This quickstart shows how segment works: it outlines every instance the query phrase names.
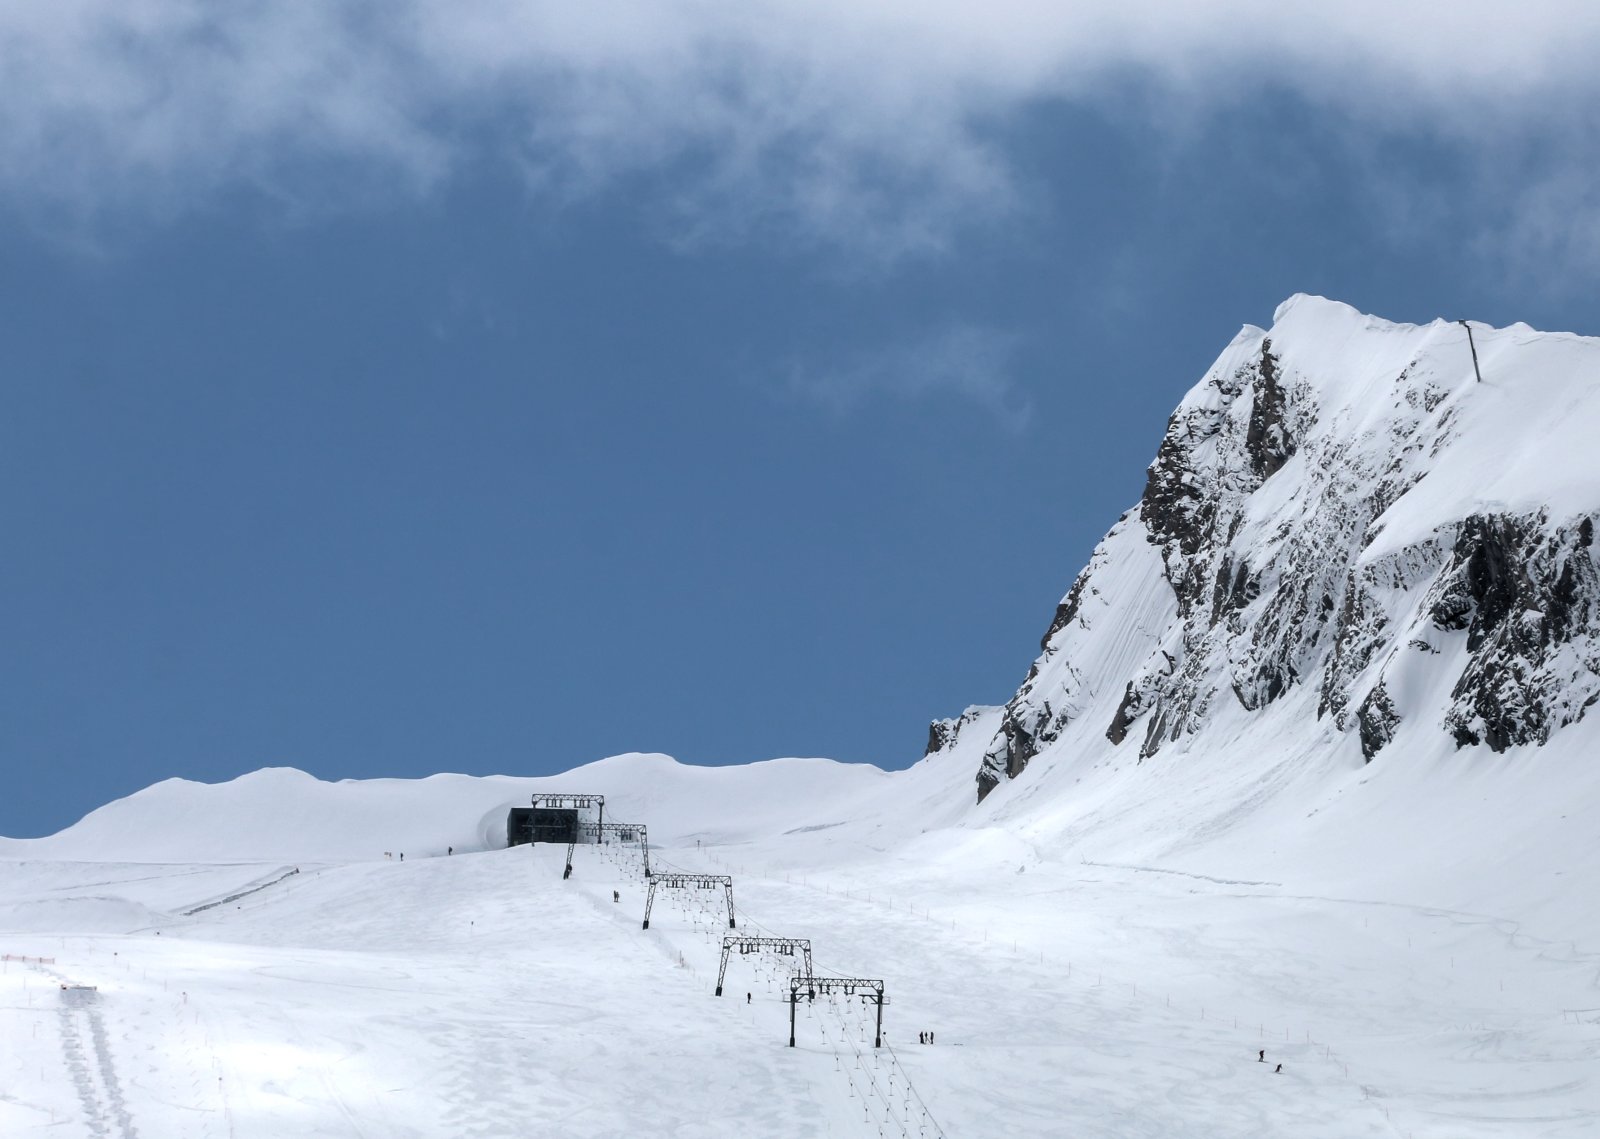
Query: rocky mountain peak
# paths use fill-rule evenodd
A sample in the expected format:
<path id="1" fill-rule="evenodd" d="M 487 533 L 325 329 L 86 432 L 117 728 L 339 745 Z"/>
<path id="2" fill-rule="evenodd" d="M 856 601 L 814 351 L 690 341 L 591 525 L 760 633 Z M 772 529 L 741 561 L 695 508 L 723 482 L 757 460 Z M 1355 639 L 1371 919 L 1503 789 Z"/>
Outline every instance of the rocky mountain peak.
<path id="1" fill-rule="evenodd" d="M 1501 749 L 1542 743 L 1600 699 L 1600 575 L 1593 556 L 1593 516 L 1600 511 L 1600 458 L 1589 439 L 1600 426 L 1600 341 L 1528 329 L 1473 326 L 1484 379 L 1477 380 L 1464 328 L 1443 320 L 1424 326 L 1388 323 L 1332 301 L 1301 295 L 1280 306 L 1271 330 L 1245 327 L 1173 412 L 1138 504 L 1111 529 L 1058 606 L 1023 685 L 1006 705 L 977 775 L 980 799 L 1042 755 L 1091 756 L 1132 748 L 1141 762 L 1182 741 L 1282 710 L 1356 741 L 1367 762 L 1379 757 L 1404 727 L 1446 734 L 1459 746 Z M 936 723 L 929 750 L 946 746 Z"/>

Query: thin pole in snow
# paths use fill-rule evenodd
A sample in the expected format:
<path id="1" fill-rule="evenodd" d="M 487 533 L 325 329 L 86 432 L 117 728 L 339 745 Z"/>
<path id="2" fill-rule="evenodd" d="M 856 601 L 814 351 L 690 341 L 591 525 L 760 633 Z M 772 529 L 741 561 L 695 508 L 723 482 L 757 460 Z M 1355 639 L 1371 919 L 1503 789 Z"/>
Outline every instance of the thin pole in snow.
<path id="1" fill-rule="evenodd" d="M 1482 383 L 1481 372 L 1479 368 L 1479 363 L 1471 328 L 1469 322 L 1463 319 L 1458 321 L 1467 332 L 1477 382 Z"/>

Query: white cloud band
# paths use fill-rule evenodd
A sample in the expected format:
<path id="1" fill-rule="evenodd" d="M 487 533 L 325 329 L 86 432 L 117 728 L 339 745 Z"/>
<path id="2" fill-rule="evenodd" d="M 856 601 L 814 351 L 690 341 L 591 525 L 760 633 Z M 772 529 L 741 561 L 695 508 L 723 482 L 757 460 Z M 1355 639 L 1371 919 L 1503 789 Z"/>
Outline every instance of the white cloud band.
<path id="1" fill-rule="evenodd" d="M 982 5 L 951 0 L 304 0 L 53 0 L 0 5 L 0 193 L 14 203 L 47 202 L 89 209 L 151 203 L 180 206 L 235 181 L 293 186 L 293 169 L 328 159 L 425 188 L 489 146 L 548 183 L 577 194 L 625 174 L 683 162 L 695 169 L 689 214 L 735 226 L 774 223 L 803 236 L 908 249 L 938 245 L 955 218 L 1009 202 L 1008 164 L 992 148 L 986 123 L 1042 98 L 1094 98 L 1131 75 L 1201 106 L 1236 99 L 1265 85 L 1281 85 L 1379 127 L 1432 131 L 1456 140 L 1583 124 L 1599 87 L 1600 5 L 1572 0 L 1524 3 L 1513 19 L 1489 0 L 1351 0 L 1316 4 L 1261 0 L 996 0 Z"/>

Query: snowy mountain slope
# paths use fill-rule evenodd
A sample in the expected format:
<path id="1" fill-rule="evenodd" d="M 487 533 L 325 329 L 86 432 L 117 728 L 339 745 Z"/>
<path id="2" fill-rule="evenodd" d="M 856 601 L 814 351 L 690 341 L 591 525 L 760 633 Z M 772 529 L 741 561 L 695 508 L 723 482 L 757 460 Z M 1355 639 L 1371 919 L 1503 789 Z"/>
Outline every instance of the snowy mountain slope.
<path id="1" fill-rule="evenodd" d="M 1539 927 L 1546 896 L 1501 915 L 1332 893 L 1287 849 L 1274 859 L 1271 878 L 1197 878 L 1178 861 L 1156 871 L 1067 856 L 1042 801 L 1032 805 L 1041 826 L 1023 834 L 984 823 L 999 795 L 946 826 L 929 825 L 840 765 L 805 764 L 808 803 L 754 802 L 758 822 L 716 838 L 693 832 L 700 819 L 735 819 L 742 798 L 721 792 L 767 778 L 759 764 L 729 780 L 648 757 L 615 764 L 679 798 L 685 833 L 657 848 L 657 866 L 732 874 L 741 932 L 811 938 L 823 972 L 885 979 L 887 1049 L 867 1048 L 870 1017 L 858 998 L 825 995 L 797 1012 L 797 1048 L 789 1050 L 783 994 L 793 957 L 734 954 L 724 999 L 712 996 L 726 916 L 719 891 L 663 891 L 644 932 L 638 863 L 625 848 L 580 848 L 572 881 L 562 881 L 560 848 L 322 863 L 280 880 L 281 863 L 121 864 L 32 858 L 0 862 L 0 947 L 13 956 L 0 973 L 0 1134 L 196 1137 L 679 1136 L 1018 1135 L 1190 1139 L 1298 1134 L 1317 1139 L 1405 1135 L 1443 1139 L 1589 1135 L 1600 1120 L 1593 1016 L 1596 955 Z M 882 786 L 962 800 L 985 731 Z M 131 850 L 184 798 L 195 801 L 180 822 L 204 839 L 210 787 L 185 783 L 123 809 Z M 287 819 L 318 783 L 277 771 L 252 782 L 261 817 Z M 93 920 L 53 927 L 17 920 L 33 902 L 94 901 Z M 391 780 L 339 785 L 347 816 L 369 817 L 356 801 L 396 802 Z M 1415 819 L 1409 837 L 1432 848 L 1449 841 L 1467 794 L 1441 820 Z M 1459 887 L 1506 897 L 1528 867 L 1512 863 L 1496 878 Z M 186 916 L 195 905 L 262 880 L 274 885 Z M 853 794 L 862 812 L 831 817 Z M 646 821 L 670 817 L 640 802 Z"/>
<path id="2" fill-rule="evenodd" d="M 1046 752 L 1070 753 L 1089 765 L 1125 749 L 1146 760 L 1182 739 L 1222 734 L 1241 709 L 1267 721 L 1306 716 L 1357 737 L 1366 760 L 1379 758 L 1404 724 L 1418 724 L 1460 746 L 1544 744 L 1600 697 L 1600 576 L 1592 551 L 1594 513 L 1600 512 L 1600 451 L 1589 442 L 1600 421 L 1600 341 L 1527 329 L 1473 327 L 1483 379 L 1477 380 L 1465 328 L 1441 320 L 1425 327 L 1392 324 L 1320 298 L 1297 296 L 1280 307 L 1271 330 L 1245 327 L 1173 414 L 1139 505 L 1113 527 L 1062 603 L 978 770 L 980 799 Z M 1306 690 L 1317 694 L 1314 709 L 1292 698 Z"/>
<path id="3" fill-rule="evenodd" d="M 1314 718 L 1317 691 L 1301 685 L 1282 703 L 1315 731 L 1268 758 L 1195 751 L 1192 736 L 1151 758 L 1078 770 L 1058 749 L 1041 752 L 1025 775 L 974 807 L 969 783 L 1003 711 L 977 708 L 943 727 L 940 750 L 903 773 L 800 760 L 701 770 L 658 756 L 619 756 L 540 782 L 545 789 L 600 790 L 653 833 L 657 866 L 732 874 L 742 932 L 812 938 L 820 970 L 887 981 L 889 1051 L 863 1050 L 861 1002 L 829 996 L 799 1012 L 798 1048 L 789 1052 L 783 983 L 793 958 L 735 954 L 724 1000 L 711 996 L 726 919 L 718 892 L 666 892 L 642 932 L 643 885 L 628 850 L 580 848 L 572 881 L 561 881 L 561 850 L 523 848 L 443 857 L 427 845 L 481 834 L 481 820 L 534 781 L 445 777 L 324 783 L 282 768 L 218 786 L 172 781 L 108 807 L 52 839 L 11 842 L 0 856 L 0 949 L 49 963 L 8 961 L 0 978 L 0 1134 L 218 1136 L 795 1135 L 1265 1136 L 1578 1137 L 1600 1126 L 1598 908 L 1589 902 L 1600 868 L 1588 807 L 1600 802 L 1586 720 L 1533 754 L 1496 754 L 1448 779 L 1449 749 L 1417 758 L 1398 735 L 1406 761 L 1363 765 L 1356 738 Z M 218 815 L 275 833 L 267 861 L 243 858 Z M 1256 714 L 1237 707 L 1207 729 L 1219 740 L 1264 739 Z M 398 838 L 413 848 L 405 864 L 380 857 Z M 282 876 L 293 848 L 321 853 Z M 98 986 L 89 997 L 58 991 L 60 980 Z M 923 1028 L 936 1029 L 937 1047 L 913 1043 Z"/>

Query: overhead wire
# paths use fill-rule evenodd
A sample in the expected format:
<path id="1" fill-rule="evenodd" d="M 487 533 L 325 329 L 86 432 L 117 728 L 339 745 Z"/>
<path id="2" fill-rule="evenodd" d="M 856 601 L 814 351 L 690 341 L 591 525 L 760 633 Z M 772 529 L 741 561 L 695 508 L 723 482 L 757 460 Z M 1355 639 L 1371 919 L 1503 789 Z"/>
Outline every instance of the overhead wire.
<path id="1" fill-rule="evenodd" d="M 883 1105 L 886 1121 L 899 1126 L 903 1135 L 910 1136 L 911 1120 L 895 1118 L 892 1095 L 881 1090 L 867 1067 L 865 1057 L 850 1034 L 842 1013 L 832 1000 L 826 1002 L 838 1017 L 841 1037 L 847 1042 L 874 1095 Z M 944 1131 L 921 1095 L 892 1045 L 886 1042 L 883 1047 L 891 1058 L 892 1069 L 898 1069 L 909 1099 L 914 1100 L 935 1136 L 943 1137 Z M 735 899 L 730 902 L 738 928 L 752 928 L 772 938 L 786 937 L 760 921 Z M 812 960 L 813 974 L 841 978 L 857 976 L 857 972 L 838 969 L 818 960 L 813 949 Z M 655 867 L 678 873 L 697 874 L 703 872 L 689 869 L 665 857 L 657 847 L 654 859 Z M 776 978 L 777 970 L 773 969 L 769 977 L 769 989 Z M 789 972 L 791 981 L 797 977 L 797 969 L 791 968 Z M 709 911 L 702 904 L 701 914 L 709 917 Z M 842 1058 L 839 1050 L 834 1048 L 836 1059 Z M 807 1002 L 809 1007 L 814 1005 L 814 999 Z M 819 1029 L 823 1022 L 818 1018 Z"/>

